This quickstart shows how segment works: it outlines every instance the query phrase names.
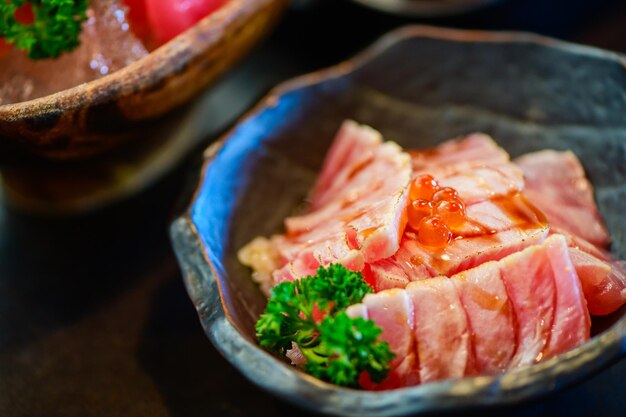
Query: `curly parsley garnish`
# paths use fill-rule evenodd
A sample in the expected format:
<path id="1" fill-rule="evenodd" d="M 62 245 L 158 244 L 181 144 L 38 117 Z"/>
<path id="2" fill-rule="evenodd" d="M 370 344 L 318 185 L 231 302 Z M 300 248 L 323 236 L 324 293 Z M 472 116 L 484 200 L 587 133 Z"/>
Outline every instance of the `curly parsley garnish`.
<path id="1" fill-rule="evenodd" d="M 0 2 L 0 38 L 4 38 L 7 43 L 12 44 L 18 49 L 26 51 L 31 59 L 57 58 L 62 52 L 71 51 L 80 44 L 79 37 L 83 23 L 87 18 L 87 0 L 5 0 Z M 16 18 L 16 11 L 22 7 L 28 7 L 28 4 L 32 9 L 34 19 L 33 23 L 21 23 Z"/>
<path id="2" fill-rule="evenodd" d="M 330 265 L 329 267 L 318 269 L 316 276 L 307 277 L 293 282 L 283 282 L 273 289 L 265 312 L 260 318 L 256 325 L 257 336 L 261 345 L 274 353 L 283 354 L 296 343 L 306 361 L 304 370 L 315 377 L 339 385 L 357 388 L 359 376 L 365 371 L 374 382 L 381 382 L 389 371 L 389 363 L 395 356 L 387 343 L 378 341 L 382 330 L 371 321 L 360 318 L 351 318 L 343 311 L 349 306 L 360 302 L 366 294 L 371 293 L 372 289 L 364 280 L 360 273 L 350 271 L 340 265 Z"/>

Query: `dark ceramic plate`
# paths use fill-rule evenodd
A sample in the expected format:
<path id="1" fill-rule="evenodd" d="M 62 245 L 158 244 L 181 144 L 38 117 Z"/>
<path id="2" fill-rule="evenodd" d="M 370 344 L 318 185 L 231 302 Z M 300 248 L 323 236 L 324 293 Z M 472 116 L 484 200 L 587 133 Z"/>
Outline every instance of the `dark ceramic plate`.
<path id="1" fill-rule="evenodd" d="M 626 61 L 619 55 L 531 35 L 457 31 L 422 27 L 411 27 L 391 33 L 354 60 L 280 86 L 221 141 L 208 150 L 200 182 L 188 210 L 172 224 L 171 234 L 184 273 L 186 285 L 209 338 L 232 364 L 254 383 L 282 398 L 318 411 L 352 416 L 412 414 L 475 407 L 510 404 L 545 395 L 586 378 L 625 355 L 626 347 L 626 310 L 594 322 L 594 338 L 579 348 L 544 363 L 517 369 L 496 377 L 481 377 L 447 381 L 393 391 L 377 393 L 343 389 L 313 379 L 264 352 L 255 343 L 253 325 L 266 301 L 250 278 L 250 271 L 238 263 L 235 252 L 256 235 L 268 235 L 281 230 L 282 220 L 301 204 L 316 176 L 332 138 L 343 120 L 347 117 L 380 129 L 386 137 L 408 147 L 427 147 L 454 136 L 475 131 L 489 132 L 513 155 L 548 148 L 573 150 L 582 160 L 595 187 L 598 204 L 612 234 L 614 256 L 626 259 L 626 97 Z"/>

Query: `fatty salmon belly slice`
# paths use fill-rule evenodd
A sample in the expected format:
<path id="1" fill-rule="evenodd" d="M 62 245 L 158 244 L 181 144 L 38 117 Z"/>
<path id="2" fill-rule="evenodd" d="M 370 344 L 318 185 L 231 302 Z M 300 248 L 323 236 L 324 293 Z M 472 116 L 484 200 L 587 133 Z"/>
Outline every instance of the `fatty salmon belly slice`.
<path id="1" fill-rule="evenodd" d="M 547 234 L 547 226 L 542 215 L 519 194 L 507 197 L 483 202 L 472 205 L 466 209 L 468 221 L 457 233 L 464 239 L 455 239 L 449 246 L 439 251 L 434 251 L 421 245 L 416 234 L 408 229 L 405 233 L 398 252 L 392 257 L 369 265 L 368 281 L 378 291 L 390 288 L 402 288 L 412 281 L 417 281 L 441 275 L 449 276 L 453 274 L 479 265 L 487 261 L 497 260 L 531 245 L 541 243 Z"/>
<path id="2" fill-rule="evenodd" d="M 455 165 L 448 165 L 432 169 L 428 172 L 436 178 L 441 186 L 454 188 L 465 204 L 468 205 L 487 200 L 510 195 L 521 192 L 524 188 L 524 176 L 522 170 L 511 162 L 505 162 L 494 164 L 487 164 L 480 162 L 465 162 Z"/>
<path id="3" fill-rule="evenodd" d="M 272 273 L 273 282 L 277 284 L 284 281 L 290 281 L 315 274 L 317 270 L 321 265 L 325 266 L 334 262 L 340 263 L 350 270 L 359 271 L 364 267 L 365 263 L 362 253 L 358 250 L 353 248 L 346 239 L 346 232 L 342 230 L 326 230 L 325 234 L 320 234 L 308 241 L 300 242 L 294 241 L 283 235 L 273 236 L 270 240 L 276 250 L 281 256 L 283 260 L 289 260 Z"/>
<path id="4" fill-rule="evenodd" d="M 547 228 L 543 214 L 527 202 L 521 194 L 481 202 L 471 205 L 466 210 L 468 221 L 457 233 L 462 239 L 454 240 L 451 245 L 439 251 L 434 251 L 419 244 L 416 233 L 406 230 L 399 249 L 393 257 L 368 264 L 363 272 L 366 279 L 377 292 L 392 288 L 404 288 L 409 282 L 422 280 L 441 275 L 449 276 L 453 274 L 479 265 L 485 262 L 497 260 L 531 245 L 541 243 L 547 235 Z"/>
<path id="5" fill-rule="evenodd" d="M 550 235 L 557 234 L 561 235 L 565 237 L 570 248 L 574 248 L 584 252 L 600 260 L 607 262 L 611 262 L 611 257 L 609 252 L 571 233 L 557 227 L 550 227 Z"/>
<path id="6" fill-rule="evenodd" d="M 491 200 L 483 201 L 466 207 L 465 212 L 467 220 L 464 225 L 455 230 L 455 234 L 461 237 L 472 237 L 486 235 L 513 229 L 527 230 L 546 226 L 547 222 L 544 215 L 521 194 L 517 193 L 503 197 L 498 197 Z"/>
<path id="7" fill-rule="evenodd" d="M 565 238 L 559 235 L 555 235 L 548 238 L 544 244 L 551 267 L 555 284 L 556 296 L 555 315 L 549 341 L 543 353 L 543 360 L 553 357 L 570 350 L 588 340 L 590 336 L 590 318 L 580 281 L 570 257 L 570 252 Z"/>
<path id="8" fill-rule="evenodd" d="M 582 165 L 574 153 L 570 151 L 562 152 L 551 150 L 545 150 L 524 155 L 513 161 L 523 170 L 526 180 L 526 192 L 528 196 L 538 208 L 545 212 L 551 224 L 567 231 L 588 241 L 601 248 L 605 248 L 610 241 L 610 237 L 595 204 L 592 185 L 587 179 Z"/>
<path id="9" fill-rule="evenodd" d="M 501 275 L 506 291 L 511 302 L 518 326 L 517 349 L 511 360 L 510 367 L 514 367 L 531 364 L 541 360 L 545 348 L 549 340 L 555 314 L 556 291 L 551 264 L 545 246 L 535 245 L 513 254 L 500 261 Z"/>
<path id="10" fill-rule="evenodd" d="M 415 355 L 413 330 L 414 324 L 414 315 L 412 303 L 406 291 L 398 289 L 392 289 L 379 293 L 366 295 L 361 304 L 350 306 L 347 310 L 347 314 L 352 317 L 361 317 L 374 321 L 382 330 L 380 340 L 387 342 L 396 356 L 390 364 L 391 371 L 387 379 L 378 384 L 366 379 L 361 379 L 362 388 L 373 390 L 384 390 L 419 384 L 419 373 Z"/>
<path id="11" fill-rule="evenodd" d="M 413 170 L 416 172 L 425 172 L 433 168 L 469 161 L 476 161 L 488 164 L 495 164 L 509 161 L 509 156 L 490 136 L 480 133 L 474 133 L 469 135 L 444 142 L 434 148 L 425 150 L 409 150 L 412 158 Z"/>
<path id="12" fill-rule="evenodd" d="M 351 120 L 345 120 L 340 128 L 328 152 L 315 185 L 310 194 L 311 206 L 313 210 L 321 206 L 341 192 L 352 175 L 362 168 L 373 156 L 373 152 L 383 141 L 382 135 L 377 131 L 369 127 L 360 125 Z"/>
<path id="13" fill-rule="evenodd" d="M 368 272 L 364 273 L 364 277 L 372 286 L 377 293 L 386 290 L 396 288 L 405 288 L 411 280 L 406 273 L 396 262 L 394 258 L 389 258 L 369 264 Z"/>
<path id="14" fill-rule="evenodd" d="M 575 206 L 564 204 L 558 199 L 554 199 L 528 187 L 524 194 L 539 208 L 544 212 L 550 224 L 555 226 L 591 243 L 597 247 L 603 249 L 607 247 L 610 239 L 603 223 L 598 214 L 587 207 Z M 568 186 L 561 186 L 565 188 Z"/>
<path id="15" fill-rule="evenodd" d="M 272 274 L 275 282 L 289 281 L 310 275 L 320 266 L 325 266 L 332 263 L 340 263 L 350 270 L 361 271 L 366 264 L 390 257 L 398 250 L 400 239 L 406 223 L 406 203 L 408 196 L 408 185 L 411 180 L 410 157 L 395 143 L 387 142 L 370 148 L 371 157 L 344 182 L 344 188 L 327 201 L 325 205 L 306 214 L 286 219 L 287 234 L 272 236 L 271 241 L 282 259 L 281 267 Z M 339 139 L 350 136 L 340 135 Z"/>
<path id="16" fill-rule="evenodd" d="M 295 236 L 309 232 L 321 226 L 339 225 L 345 227 L 350 223 L 358 232 L 359 220 L 365 220 L 367 227 L 372 227 L 372 222 L 381 211 L 386 209 L 390 206 L 395 207 L 399 200 L 408 193 L 404 192 L 411 179 L 411 173 L 408 155 L 396 144 L 392 142 L 386 142 L 371 150 L 372 156 L 350 179 L 331 201 L 302 215 L 289 217 L 284 221 L 288 235 Z"/>
<path id="17" fill-rule="evenodd" d="M 500 265 L 496 262 L 489 262 L 482 265 L 453 276 L 451 280 L 456 288 L 463 306 L 467 314 L 472 343 L 474 347 L 476 370 L 479 374 L 494 375 L 506 370 L 516 349 L 516 328 L 513 310 L 500 274 Z"/>
<path id="18" fill-rule="evenodd" d="M 443 275 L 448 277 L 460 272 L 470 269 L 490 261 L 497 261 L 522 250 L 530 246 L 542 243 L 548 235 L 548 227 L 544 225 L 524 230 L 516 228 L 499 232 L 494 234 L 471 237 L 455 240 L 449 245 L 443 249 L 435 251 L 423 247 L 417 240 L 417 236 L 411 239 L 403 240 L 403 253 L 411 254 L 409 258 L 402 261 L 425 266 L 429 271 L 431 276 Z M 404 236 L 413 236 L 410 231 Z"/>
<path id="19" fill-rule="evenodd" d="M 626 276 L 623 264 L 606 262 L 576 248 L 569 248 L 571 259 L 581 284 L 589 311 L 593 315 L 607 315 L 617 310 L 626 303 Z"/>
<path id="20" fill-rule="evenodd" d="M 466 371 L 471 368 L 473 363 L 471 342 L 466 313 L 462 305 L 454 285 L 450 279 L 443 277 L 409 283 L 406 289 L 413 303 L 415 318 L 415 337 L 421 382 L 424 383 L 451 378 L 460 378 L 466 375 Z"/>

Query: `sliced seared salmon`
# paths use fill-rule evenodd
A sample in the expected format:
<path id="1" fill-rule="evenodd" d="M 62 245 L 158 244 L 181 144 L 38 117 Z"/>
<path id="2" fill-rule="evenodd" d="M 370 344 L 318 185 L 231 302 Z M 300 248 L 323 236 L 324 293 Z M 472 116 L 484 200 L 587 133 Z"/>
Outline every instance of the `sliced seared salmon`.
<path id="1" fill-rule="evenodd" d="M 517 327 L 512 305 L 501 277 L 500 265 L 496 262 L 489 262 L 482 265 L 463 272 L 457 275 L 451 280 L 455 285 L 462 304 L 467 314 L 471 338 L 475 353 L 476 369 L 485 374 L 495 374 L 507 369 L 515 352 Z"/>
<path id="2" fill-rule="evenodd" d="M 570 255 L 578 276 L 580 280 L 590 313 L 594 315 L 604 315 L 612 313 L 626 303 L 626 268 L 624 268 L 624 263 L 604 261 L 586 252 L 576 248 L 570 248 Z"/>
<path id="3" fill-rule="evenodd" d="M 595 204 L 592 185 L 587 179 L 582 165 L 574 153 L 570 151 L 562 152 L 551 150 L 545 150 L 538 152 L 527 154 L 516 159 L 515 163 L 524 171 L 526 185 L 525 194 L 537 207 L 545 213 L 550 224 L 594 244 L 600 248 L 605 248 L 611 240 Z"/>
<path id="4" fill-rule="evenodd" d="M 411 179 L 411 167 L 410 158 L 397 144 L 390 142 L 383 143 L 379 133 L 368 127 L 360 126 L 353 122 L 345 122 L 338 134 L 313 192 L 311 210 L 305 214 L 289 218 L 285 221 L 287 234 L 272 236 L 271 241 L 282 260 L 282 266 L 273 274 L 275 283 L 313 274 L 318 267 L 339 262 L 351 270 L 361 271 L 367 262 L 372 262 L 392 256 L 398 250 L 400 240 L 406 221 L 406 204 L 408 185 Z M 336 178 L 329 184 L 328 177 Z"/>
<path id="5" fill-rule="evenodd" d="M 413 304 L 406 291 L 396 290 L 385 291 L 382 296 L 367 295 L 361 304 L 350 307 L 347 312 L 351 317 L 362 317 L 382 324 L 383 332 L 380 339 L 386 341 L 396 355 L 395 359 L 390 363 L 391 371 L 389 376 L 382 384 L 375 384 L 368 380 L 361 381 L 365 388 L 379 390 L 396 388 L 404 386 L 417 385 L 420 381 L 420 376 L 417 367 L 417 360 L 415 352 L 415 339 L 413 334 L 414 322 Z"/>
<path id="6" fill-rule="evenodd" d="M 566 238 L 555 234 L 541 244 L 532 246 L 497 261 L 488 262 L 448 278 L 438 277 L 409 283 L 405 289 L 386 290 L 366 297 L 363 303 L 349 308 L 355 314 L 365 315 L 379 325 L 397 356 L 393 365 L 412 363 L 418 368 L 421 382 L 481 374 L 495 374 L 514 367 L 529 365 L 563 353 L 581 344 L 589 338 L 590 320 L 581 286 L 572 263 Z M 411 353 L 406 346 L 414 346 L 416 357 L 404 361 Z M 411 344 L 407 335 L 412 322 L 414 339 Z M 414 314 L 413 322 L 407 319 L 406 312 L 412 310 Z M 413 306 L 407 306 L 404 294 L 408 295 Z M 397 370 L 393 377 L 396 384 L 399 380 Z M 377 314 L 371 315 L 372 309 L 377 309 Z M 412 374 L 404 369 L 402 374 Z"/>

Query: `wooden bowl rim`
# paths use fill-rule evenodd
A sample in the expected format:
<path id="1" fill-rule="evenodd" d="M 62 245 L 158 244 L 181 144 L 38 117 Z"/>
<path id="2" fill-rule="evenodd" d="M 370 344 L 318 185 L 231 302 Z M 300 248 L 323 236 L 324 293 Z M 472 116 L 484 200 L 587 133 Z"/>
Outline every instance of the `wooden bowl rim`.
<path id="1" fill-rule="evenodd" d="M 229 0 L 222 8 L 202 19 L 194 26 L 135 62 L 119 70 L 100 78 L 45 96 L 26 101 L 0 105 L 0 120 L 13 121 L 39 116 L 43 114 L 69 111 L 109 101 L 113 98 L 139 91 L 154 84 L 155 79 L 145 76 L 150 73 L 161 73 L 157 80 L 164 78 L 174 69 L 182 68 L 206 50 L 199 46 L 197 40 L 203 39 L 202 45 L 211 45 L 221 38 L 231 24 L 238 19 L 242 19 L 271 3 L 280 3 L 285 0 Z"/>

